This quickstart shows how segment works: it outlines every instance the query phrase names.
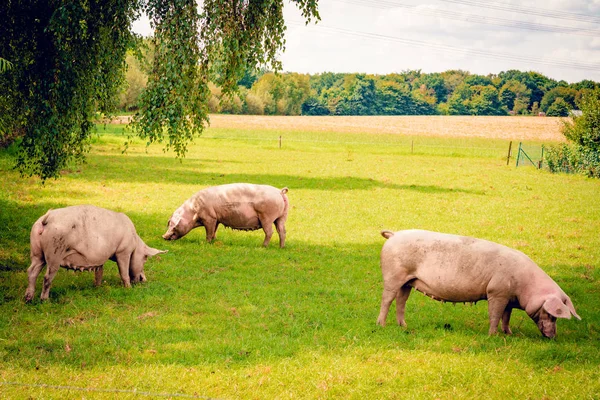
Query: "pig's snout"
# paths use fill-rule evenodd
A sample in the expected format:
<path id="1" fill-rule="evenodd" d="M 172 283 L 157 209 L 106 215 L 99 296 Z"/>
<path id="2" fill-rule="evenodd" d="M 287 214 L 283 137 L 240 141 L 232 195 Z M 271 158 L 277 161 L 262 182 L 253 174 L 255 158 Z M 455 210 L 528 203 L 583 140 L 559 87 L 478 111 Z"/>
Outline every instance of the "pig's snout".
<path id="1" fill-rule="evenodd" d="M 169 229 L 166 233 L 162 235 L 163 239 L 168 240 L 174 240 L 178 239 L 178 236 L 173 230 Z"/>
<path id="2" fill-rule="evenodd" d="M 538 322 L 538 327 L 544 337 L 551 339 L 555 337 L 556 335 L 556 323 L 555 321 L 547 320 L 542 320 Z"/>
<path id="3" fill-rule="evenodd" d="M 133 283 L 144 282 L 148 281 L 147 280 L 144 273 L 143 272 L 138 275 L 134 276 L 132 280 Z"/>

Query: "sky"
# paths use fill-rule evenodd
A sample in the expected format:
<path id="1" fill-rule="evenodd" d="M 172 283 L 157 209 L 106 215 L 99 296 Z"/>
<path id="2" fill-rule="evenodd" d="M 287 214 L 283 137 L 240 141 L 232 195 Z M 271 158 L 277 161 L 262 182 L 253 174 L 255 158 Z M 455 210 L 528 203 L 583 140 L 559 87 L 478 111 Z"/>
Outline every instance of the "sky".
<path id="1" fill-rule="evenodd" d="M 600 0 L 533 0 L 525 2 L 513 0 L 319 0 L 320 22 L 306 25 L 293 2 L 285 1 L 284 16 L 287 26 L 285 52 L 280 56 L 284 71 L 313 74 L 327 72 L 386 74 L 416 69 L 428 73 L 457 69 L 483 75 L 494 74 L 512 69 L 523 71 L 536 71 L 556 80 L 564 80 L 570 83 L 588 79 L 600 82 Z M 134 30 L 144 35 L 151 33 L 148 21 L 143 19 L 134 24 Z"/>

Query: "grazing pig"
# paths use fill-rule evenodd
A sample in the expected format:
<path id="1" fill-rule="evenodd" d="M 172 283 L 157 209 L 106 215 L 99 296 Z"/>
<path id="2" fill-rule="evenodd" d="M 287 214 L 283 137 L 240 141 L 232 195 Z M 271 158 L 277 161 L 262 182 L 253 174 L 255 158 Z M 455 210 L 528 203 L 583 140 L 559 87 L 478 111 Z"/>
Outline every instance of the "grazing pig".
<path id="1" fill-rule="evenodd" d="M 145 281 L 144 264 L 148 257 L 167 252 L 148 247 L 138 235 L 131 220 L 124 214 L 89 205 L 82 205 L 50 210 L 35 222 L 30 233 L 30 252 L 31 264 L 27 271 L 29 283 L 25 295 L 25 301 L 30 301 L 34 297 L 36 280 L 44 265 L 47 265 L 41 296 L 42 301 L 48 299 L 50 287 L 59 267 L 81 271 L 95 271 L 95 283 L 99 286 L 102 280 L 103 264 L 109 259 L 117 263 L 124 287 L 131 287 L 130 282 Z"/>
<path id="2" fill-rule="evenodd" d="M 579 319 L 571 300 L 552 279 L 529 258 L 521 252 L 493 242 L 467 237 L 420 230 L 407 230 L 398 232 L 384 231 L 380 232 L 388 240 L 381 250 L 381 265 L 384 284 L 380 313 L 377 322 L 383 326 L 391 303 L 396 299 L 397 323 L 406 327 L 404 316 L 406 302 L 413 287 L 433 299 L 451 302 L 475 302 L 487 299 L 490 325 L 489 334 L 495 334 L 501 318 L 503 333 L 512 334 L 509 324 L 512 308 L 522 309 L 535 321 L 543 336 L 551 338 L 556 335 L 556 318 L 570 319 L 572 315 Z"/>
<path id="3" fill-rule="evenodd" d="M 172 215 L 168 222 L 168 230 L 162 237 L 167 240 L 175 240 L 184 236 L 193 229 L 200 226 L 204 226 L 206 231 L 206 240 L 209 242 L 213 241 L 219 224 L 238 230 L 256 230 L 261 228 L 265 231 L 264 247 L 268 246 L 273 233 L 272 227 L 274 223 L 280 239 L 280 247 L 284 248 L 286 233 L 285 226 L 289 205 L 286 194 L 289 189 L 285 188 L 280 190 L 272 186 L 241 183 L 235 183 L 211 187 L 199 191 L 181 205 Z"/>

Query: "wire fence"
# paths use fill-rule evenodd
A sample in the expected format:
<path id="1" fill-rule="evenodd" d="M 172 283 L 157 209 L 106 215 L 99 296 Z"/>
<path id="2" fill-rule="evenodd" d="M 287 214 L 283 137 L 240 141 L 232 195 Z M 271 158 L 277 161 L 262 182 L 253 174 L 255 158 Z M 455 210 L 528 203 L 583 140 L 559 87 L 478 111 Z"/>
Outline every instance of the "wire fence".
<path id="1" fill-rule="evenodd" d="M 270 149 L 276 148 L 297 149 L 312 145 L 312 149 L 328 149 L 365 151 L 379 153 L 429 155 L 456 157 L 498 158 L 506 160 L 506 165 L 510 165 L 510 160 L 516 160 L 516 166 L 533 166 L 537 168 L 547 168 L 544 162 L 544 148 L 542 144 L 515 142 L 509 140 L 480 137 L 455 137 L 396 135 L 368 135 L 369 140 L 356 140 L 366 138 L 359 134 L 344 133 L 338 134 L 327 132 L 328 139 L 321 138 L 319 132 L 308 132 L 304 133 L 288 132 L 284 135 L 262 130 L 254 130 L 246 131 L 239 136 L 232 128 L 203 133 L 196 141 L 224 141 L 244 143 L 255 143 Z M 123 135 L 122 128 L 115 130 L 114 126 L 104 131 L 110 135 Z"/>
<path id="2" fill-rule="evenodd" d="M 544 162 L 544 152 L 545 150 L 543 145 L 536 145 L 519 143 L 518 152 L 516 158 L 516 167 L 525 166 L 532 166 L 538 169 L 547 168 L 547 166 Z"/>
<path id="3" fill-rule="evenodd" d="M 263 143 L 270 147 L 283 148 L 293 148 L 299 144 L 310 144 L 321 147 L 326 146 L 343 146 L 347 148 L 359 147 L 369 151 L 388 151 L 405 154 L 412 154 L 454 156 L 489 157 L 506 158 L 511 150 L 512 142 L 496 140 L 490 147 L 489 142 L 481 140 L 476 143 L 469 140 L 438 138 L 401 139 L 391 140 L 387 137 L 379 140 L 369 141 L 341 140 L 326 140 L 310 138 L 286 137 L 282 135 L 271 137 L 220 135 L 211 136 L 202 135 L 199 140 L 212 140 L 235 141 Z"/>
<path id="4" fill-rule="evenodd" d="M 12 382 L 0 381 L 0 386 L 4 385 L 25 388 L 30 388 L 47 389 L 65 391 L 87 392 L 94 393 L 107 393 L 115 395 L 115 397 L 120 394 L 127 394 L 155 398 L 161 397 L 172 398 L 188 398 L 212 400 L 218 400 L 214 398 L 193 394 L 193 395 L 181 393 L 165 393 L 141 391 L 134 389 L 129 390 L 125 389 L 96 388 L 90 387 L 82 387 L 63 385 L 37 384 L 32 384 L 17 382 Z"/>

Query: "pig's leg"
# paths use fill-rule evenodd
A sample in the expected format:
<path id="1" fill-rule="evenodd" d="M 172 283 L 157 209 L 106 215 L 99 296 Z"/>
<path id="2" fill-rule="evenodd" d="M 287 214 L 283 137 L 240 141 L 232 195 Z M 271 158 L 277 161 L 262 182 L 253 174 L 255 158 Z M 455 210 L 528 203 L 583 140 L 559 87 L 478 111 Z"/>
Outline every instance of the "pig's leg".
<path id="1" fill-rule="evenodd" d="M 204 227 L 205 225 L 206 235 L 206 241 L 210 243 L 211 242 L 215 239 L 218 226 L 218 221 L 215 219 L 204 219 L 203 222 Z"/>
<path id="2" fill-rule="evenodd" d="M 285 244 L 286 233 L 285 224 L 285 219 L 282 217 L 275 221 L 275 225 L 280 241 L 279 246 L 280 244 L 280 248 L 283 248 Z"/>
<path id="3" fill-rule="evenodd" d="M 392 302 L 396 298 L 398 291 L 396 290 L 391 290 L 384 288 L 382 295 L 381 307 L 379 316 L 376 323 L 382 326 L 385 326 L 386 320 L 387 315 Z"/>
<path id="4" fill-rule="evenodd" d="M 503 315 L 502 316 L 502 329 L 505 334 L 512 334 L 512 332 L 510 328 L 509 327 L 509 323 L 511 315 L 512 309 L 511 307 L 507 307 L 504 311 Z"/>
<path id="5" fill-rule="evenodd" d="M 32 257 L 31 264 L 27 271 L 28 275 L 28 287 L 25 294 L 25 301 L 28 302 L 32 300 L 34 296 L 35 292 L 35 287 L 36 281 L 45 263 L 44 259 L 41 257 Z"/>
<path id="6" fill-rule="evenodd" d="M 396 316 L 398 324 L 404 327 L 408 326 L 407 325 L 404 318 L 405 312 L 405 308 L 406 302 L 411 292 L 412 286 L 404 285 L 399 290 L 396 295 Z"/>
<path id="7" fill-rule="evenodd" d="M 60 267 L 58 264 L 47 264 L 47 270 L 44 279 L 42 292 L 40 298 L 42 300 L 47 300 L 49 297 L 49 293 L 52 282 L 54 278 Z"/>
<path id="8" fill-rule="evenodd" d="M 95 272 L 95 286 L 100 286 L 102 282 L 103 274 L 103 266 L 98 266 L 100 267 L 96 267 Z"/>
<path id="9" fill-rule="evenodd" d="M 118 267 L 120 276 L 122 280 L 123 286 L 127 288 L 132 286 L 131 285 L 129 273 L 130 265 L 131 253 L 122 253 L 116 255 L 116 260 Z"/>
<path id="10" fill-rule="evenodd" d="M 492 297 L 488 299 L 488 309 L 490 325 L 488 334 L 492 335 L 496 333 L 498 328 L 498 324 L 508 304 L 508 299 L 496 297 Z"/>
<path id="11" fill-rule="evenodd" d="M 268 246 L 270 241 L 273 234 L 273 221 L 271 220 L 264 219 L 259 217 L 259 220 L 263 229 L 265 233 L 265 238 L 263 242 L 263 246 L 266 247 Z"/>

